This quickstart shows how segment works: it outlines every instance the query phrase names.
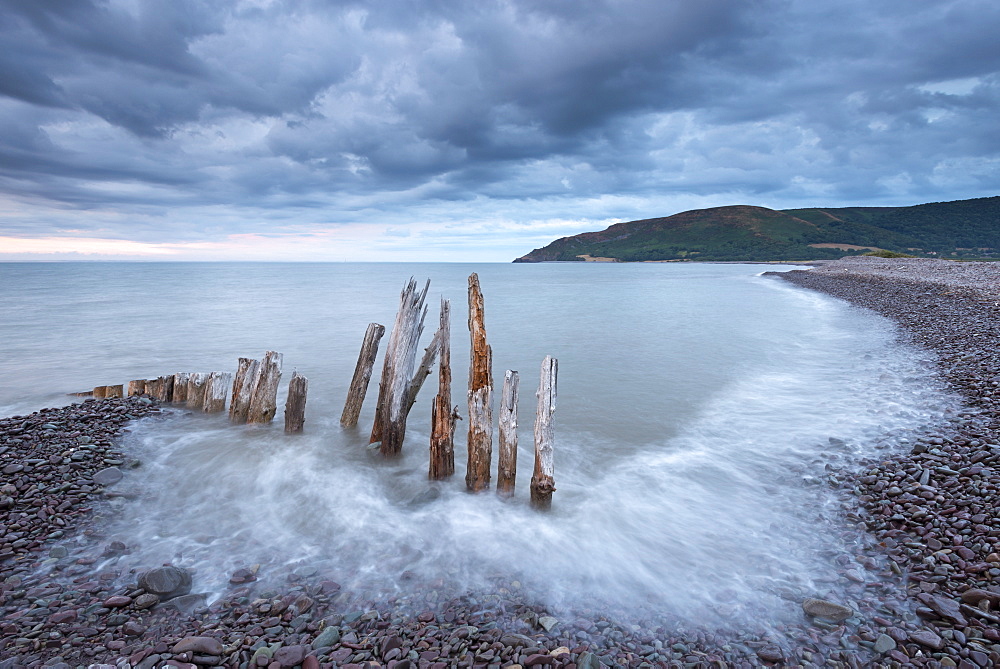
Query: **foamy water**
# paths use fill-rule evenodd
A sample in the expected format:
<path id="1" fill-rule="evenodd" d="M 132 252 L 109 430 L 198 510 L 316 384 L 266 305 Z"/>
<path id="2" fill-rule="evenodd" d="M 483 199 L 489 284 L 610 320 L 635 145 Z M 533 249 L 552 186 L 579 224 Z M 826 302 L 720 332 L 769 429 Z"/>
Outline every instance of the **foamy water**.
<path id="1" fill-rule="evenodd" d="M 836 586 L 832 557 L 846 550 L 825 520 L 838 514 L 832 494 L 824 485 L 828 465 L 846 465 L 909 433 L 943 419 L 953 402 L 929 379 L 926 359 L 895 342 L 893 327 L 885 319 L 759 274 L 760 266 L 718 265 L 578 265 L 239 265 L 73 266 L 73 284 L 105 291 L 82 308 L 59 296 L 38 300 L 46 279 L 12 299 L 40 306 L 1 327 L 7 337 L 17 331 L 21 355 L 7 365 L 5 378 L 43 374 L 26 397 L 4 388 L 0 403 L 18 409 L 57 398 L 62 390 L 180 371 L 233 369 L 237 357 L 282 350 L 288 377 L 293 367 L 311 379 L 305 435 L 285 436 L 279 426 L 230 426 L 225 417 L 173 412 L 141 423 L 126 439 L 126 450 L 144 463 L 115 487 L 139 494 L 135 501 L 112 500 L 102 510 L 108 540 L 121 540 L 132 549 L 116 566 L 142 568 L 170 561 L 196 570 L 196 589 L 219 595 L 236 569 L 260 563 L 259 577 L 281 579 L 291 569 L 311 568 L 359 592 L 383 595 L 440 579 L 452 590 L 488 588 L 496 576 L 517 580 L 551 606 L 644 606 L 701 621 L 766 610 L 778 621 L 794 611 L 780 596 L 821 594 Z M 432 376 L 412 412 L 403 457 L 387 463 L 366 448 L 378 379 L 373 381 L 359 430 L 342 430 L 337 423 L 364 327 L 372 319 L 390 326 L 400 288 L 410 275 L 432 278 L 431 293 L 453 299 L 454 400 L 465 416 L 462 386 L 466 377 L 465 278 L 471 270 L 481 275 L 497 383 L 507 367 L 521 371 L 519 474 L 514 500 L 464 492 L 465 421 L 458 422 L 455 479 L 435 484 L 426 480 Z M 560 359 L 559 399 L 556 415 L 556 486 L 552 513 L 539 515 L 528 508 L 534 398 L 540 361 L 548 353 Z M 47 330 L 67 318 L 76 325 L 57 337 Z M 425 338 L 433 329 L 435 296 Z"/>

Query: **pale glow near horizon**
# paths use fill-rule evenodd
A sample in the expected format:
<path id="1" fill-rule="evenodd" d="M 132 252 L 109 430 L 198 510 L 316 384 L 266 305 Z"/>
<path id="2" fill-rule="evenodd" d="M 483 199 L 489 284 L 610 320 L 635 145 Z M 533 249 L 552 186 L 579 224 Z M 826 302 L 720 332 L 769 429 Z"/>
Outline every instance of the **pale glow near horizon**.
<path id="1" fill-rule="evenodd" d="M 24 238 L 0 236 L 0 254 L 31 254 L 54 255 L 68 254 L 85 255 L 155 256 L 170 255 L 177 252 L 173 249 L 167 247 L 173 245 L 155 244 L 127 240 L 113 239 L 65 237 L 52 237 Z"/>
<path id="2" fill-rule="evenodd" d="M 146 241 L 106 237 L 73 236 L 77 229 L 63 228 L 60 234 L 36 237 L 0 235 L 0 261 L 118 260 L 226 261 L 397 262 L 508 262 L 559 237 L 607 227 L 621 219 L 598 220 L 549 218 L 520 223 L 502 219 L 488 218 L 483 220 L 440 223 L 421 221 L 403 223 L 390 219 L 381 225 L 354 223 L 325 228 L 311 222 L 273 232 L 232 233 L 205 240 L 171 241 Z"/>
<path id="3" fill-rule="evenodd" d="M 0 236 L 0 261 L 115 260 L 230 261 L 351 261 L 368 262 L 391 261 L 429 261 L 456 260 L 509 262 L 510 258 L 493 258 L 494 253 L 487 249 L 471 249 L 460 254 L 445 252 L 417 253 L 411 248 L 394 240 L 337 239 L 327 234 L 292 234 L 280 235 L 234 234 L 218 241 L 158 243 L 118 239 L 57 236 L 30 238 Z"/>

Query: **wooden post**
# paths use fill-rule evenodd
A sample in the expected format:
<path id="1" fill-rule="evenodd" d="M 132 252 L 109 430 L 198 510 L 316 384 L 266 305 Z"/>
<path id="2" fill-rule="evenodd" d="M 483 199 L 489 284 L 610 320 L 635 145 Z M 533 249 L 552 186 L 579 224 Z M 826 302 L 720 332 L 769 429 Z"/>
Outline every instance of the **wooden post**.
<path id="1" fill-rule="evenodd" d="M 508 498 L 514 495 L 516 474 L 518 438 L 517 436 L 517 411 L 519 376 L 517 371 L 506 370 L 502 392 L 499 416 L 499 454 L 497 492 L 501 497 Z"/>
<path id="2" fill-rule="evenodd" d="M 420 364 L 407 387 L 404 399 L 404 412 L 407 416 L 415 403 L 418 393 L 427 377 L 429 376 L 439 350 L 441 336 L 443 332 L 439 329 L 435 334 L 430 344 L 426 348 Z"/>
<path id="3" fill-rule="evenodd" d="M 426 314 L 425 299 L 431 281 L 427 281 L 423 290 L 418 292 L 415 280 L 411 278 L 400 294 L 400 305 L 386 349 L 378 402 L 370 443 L 380 442 L 380 453 L 387 458 L 400 454 L 405 434 L 406 420 L 410 406 L 411 388 L 414 380 L 413 373 L 416 353 Z"/>
<path id="4" fill-rule="evenodd" d="M 304 417 L 308 387 L 308 379 L 294 371 L 289 383 L 285 409 L 285 433 L 299 433 L 303 431 Z"/>
<path id="5" fill-rule="evenodd" d="M 253 391 L 259 373 L 260 363 L 257 359 L 239 358 L 237 372 L 233 384 L 229 415 L 231 421 L 238 424 L 246 424 Z"/>
<path id="6" fill-rule="evenodd" d="M 363 343 L 358 359 L 340 422 L 344 428 L 356 427 L 370 380 L 377 355 L 379 343 L 385 331 L 385 327 L 377 323 L 370 323 L 366 331 Z"/>
<path id="7" fill-rule="evenodd" d="M 207 388 L 206 386 L 209 374 L 203 373 L 190 373 L 187 389 L 187 395 L 186 406 L 191 409 L 204 410 L 205 397 Z"/>
<path id="8" fill-rule="evenodd" d="M 123 397 L 123 385 L 119 384 L 117 385 L 113 385 L 105 386 L 105 397 L 110 398 L 119 398 Z"/>
<path id="9" fill-rule="evenodd" d="M 149 379 L 145 381 L 144 387 L 145 389 L 145 394 L 152 398 L 157 398 L 161 391 L 162 382 L 161 379 Z"/>
<path id="10" fill-rule="evenodd" d="M 232 374 L 228 372 L 212 372 L 208 377 L 205 386 L 203 410 L 208 413 L 215 413 L 224 411 L 228 392 L 232 381 Z"/>
<path id="11" fill-rule="evenodd" d="M 174 375 L 173 398 L 172 402 L 180 404 L 187 404 L 188 386 L 190 379 L 190 373 L 177 373 Z"/>
<path id="12" fill-rule="evenodd" d="M 157 390 L 156 399 L 162 402 L 168 403 L 172 401 L 173 393 L 174 378 L 172 374 L 167 376 L 162 376 L 157 378 Z"/>
<path id="13" fill-rule="evenodd" d="M 492 353 L 487 341 L 484 319 L 484 304 L 477 273 L 472 273 L 468 280 L 468 291 L 469 311 L 468 324 L 471 340 L 470 373 L 468 397 L 469 408 L 468 451 L 468 460 L 466 478 L 467 489 L 473 493 L 488 489 L 490 482 L 490 472 L 492 453 L 492 424 L 493 404 Z"/>
<path id="14" fill-rule="evenodd" d="M 128 385 L 128 396 L 135 396 L 144 394 L 146 390 L 146 380 L 142 379 L 130 381 Z"/>
<path id="15" fill-rule="evenodd" d="M 454 472 L 454 429 L 458 414 L 457 407 L 452 408 L 451 389 L 450 341 L 450 302 L 442 298 L 439 326 L 439 369 L 438 373 L 439 389 L 432 406 L 432 431 L 430 441 L 429 478 L 433 480 L 440 480 L 452 476 Z"/>
<path id="16" fill-rule="evenodd" d="M 107 386 L 95 386 L 92 392 L 92 396 L 95 398 L 102 399 L 107 397 Z"/>
<path id="17" fill-rule="evenodd" d="M 267 351 L 261 363 L 251 397 L 247 419 L 247 423 L 267 423 L 272 420 L 277 410 L 276 401 L 277 392 L 281 376 L 282 354 L 274 351 Z"/>
<path id="18" fill-rule="evenodd" d="M 540 382 L 537 395 L 538 401 L 534 430 L 535 448 L 534 470 L 530 486 L 532 507 L 539 510 L 547 510 L 551 508 L 551 499 L 554 489 L 553 437 L 552 416 L 556 407 L 558 361 L 550 356 L 546 356 L 541 366 Z"/>

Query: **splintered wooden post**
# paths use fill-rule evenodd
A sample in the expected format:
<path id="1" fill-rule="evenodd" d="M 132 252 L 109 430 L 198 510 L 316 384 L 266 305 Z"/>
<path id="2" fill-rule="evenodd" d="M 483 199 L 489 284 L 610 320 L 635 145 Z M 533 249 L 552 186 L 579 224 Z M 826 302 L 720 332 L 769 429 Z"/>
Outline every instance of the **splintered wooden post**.
<path id="1" fill-rule="evenodd" d="M 515 487 L 518 439 L 517 434 L 517 411 L 519 376 L 517 371 L 506 370 L 502 392 L 499 416 L 499 454 L 497 492 L 501 497 L 508 498 L 513 496 Z"/>
<path id="2" fill-rule="evenodd" d="M 416 362 L 416 354 L 427 310 L 424 304 L 430 281 L 418 293 L 416 281 L 411 277 L 400 296 L 400 305 L 387 346 L 380 385 L 379 398 L 370 443 L 380 442 L 380 453 L 387 458 L 400 454 L 405 435 L 406 419 L 415 393 L 412 389 L 414 380 L 413 373 Z"/>
<path id="3" fill-rule="evenodd" d="M 173 403 L 180 404 L 186 404 L 188 393 L 188 386 L 190 379 L 190 374 L 182 372 L 174 374 L 173 399 Z"/>
<path id="4" fill-rule="evenodd" d="M 123 385 L 119 384 L 120 385 L 113 385 L 105 386 L 105 397 L 110 398 L 119 398 L 123 397 Z"/>
<path id="5" fill-rule="evenodd" d="M 260 362 L 254 359 L 244 358 L 238 358 L 238 369 L 233 382 L 232 395 L 230 406 L 229 417 L 233 423 L 242 424 L 246 423 L 253 391 L 260 368 Z"/>
<path id="6" fill-rule="evenodd" d="M 294 371 L 289 383 L 285 409 L 285 433 L 298 433 L 303 431 L 305 409 L 308 389 L 308 379 Z"/>
<path id="7" fill-rule="evenodd" d="M 128 385 L 128 396 L 136 396 L 141 395 L 146 392 L 146 380 L 142 379 L 130 381 Z"/>
<path id="8" fill-rule="evenodd" d="M 439 346 L 442 333 L 440 328 L 435 334 L 431 342 L 425 351 L 420 363 L 407 388 L 404 400 L 404 412 L 407 416 L 415 403 L 418 394 L 425 380 L 430 374 L 439 350 Z"/>
<path id="9" fill-rule="evenodd" d="M 188 382 L 186 406 L 191 409 L 203 410 L 205 397 L 207 386 L 208 374 L 204 373 L 190 373 Z"/>
<path id="10" fill-rule="evenodd" d="M 468 279 L 468 294 L 469 310 L 468 325 L 470 332 L 471 346 L 468 400 L 469 407 L 468 450 L 468 460 L 466 478 L 467 489 L 473 493 L 488 489 L 491 477 L 493 393 L 492 370 L 492 353 L 487 341 L 484 319 L 484 303 L 477 274 L 473 272 Z"/>
<path id="11" fill-rule="evenodd" d="M 251 398 L 247 419 L 247 423 L 269 423 L 273 418 L 277 410 L 276 398 L 281 375 L 282 354 L 274 351 L 267 351 L 261 364 Z"/>
<path id="12" fill-rule="evenodd" d="M 212 372 L 209 376 L 205 386 L 203 410 L 208 413 L 216 413 L 225 411 L 226 400 L 230 386 L 232 382 L 232 374 L 228 372 Z"/>
<path id="13" fill-rule="evenodd" d="M 539 510 L 547 510 L 551 508 L 551 499 L 554 489 L 553 437 L 552 416 L 556 407 L 558 361 L 550 356 L 546 356 L 541 366 L 540 382 L 537 395 L 538 401 L 534 430 L 535 448 L 534 470 L 530 486 L 532 507 Z"/>
<path id="14" fill-rule="evenodd" d="M 145 389 L 145 394 L 152 398 L 157 398 L 161 391 L 161 387 L 162 383 L 161 379 L 149 379 L 145 381 L 144 387 Z"/>
<path id="15" fill-rule="evenodd" d="M 430 446 L 429 479 L 440 480 L 452 476 L 454 472 L 454 429 L 457 416 L 457 407 L 452 408 L 451 391 L 450 341 L 450 302 L 442 298 L 439 327 L 439 368 L 438 375 L 439 387 L 432 406 L 432 429 Z"/>
<path id="16" fill-rule="evenodd" d="M 358 359 L 340 422 L 344 428 L 356 427 L 373 370 L 373 366 L 377 356 L 379 343 L 385 331 L 385 327 L 377 323 L 370 323 L 366 331 L 363 343 Z"/>

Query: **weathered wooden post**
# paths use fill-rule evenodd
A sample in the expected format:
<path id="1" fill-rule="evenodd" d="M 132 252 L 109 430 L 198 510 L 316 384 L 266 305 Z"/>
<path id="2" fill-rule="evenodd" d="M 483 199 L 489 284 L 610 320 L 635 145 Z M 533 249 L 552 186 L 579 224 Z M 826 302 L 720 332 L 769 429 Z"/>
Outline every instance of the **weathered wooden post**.
<path id="1" fill-rule="evenodd" d="M 107 397 L 107 386 L 95 386 L 92 392 L 92 396 L 97 399 L 102 399 Z"/>
<path id="2" fill-rule="evenodd" d="M 534 429 L 535 451 L 534 470 L 530 486 L 532 507 L 539 510 L 547 510 L 551 508 L 551 499 L 554 489 L 553 437 L 552 416 L 556 407 L 558 361 L 550 356 L 546 356 L 541 366 L 540 382 L 537 394 L 538 402 Z"/>
<path id="3" fill-rule="evenodd" d="M 282 354 L 272 351 L 267 351 L 261 364 L 251 398 L 247 419 L 247 423 L 267 423 L 272 420 L 277 410 L 276 397 L 281 375 Z"/>
<path id="4" fill-rule="evenodd" d="M 246 358 L 238 358 L 238 369 L 233 384 L 229 415 L 231 421 L 238 424 L 246 424 L 256 378 L 259 372 L 260 364 L 258 360 Z"/>
<path id="5" fill-rule="evenodd" d="M 156 379 L 149 379 L 145 381 L 144 388 L 147 395 L 152 398 L 158 398 L 161 392 L 162 380 L 158 378 Z"/>
<path id="6" fill-rule="evenodd" d="M 206 391 L 207 387 L 208 374 L 204 373 L 190 373 L 188 382 L 186 406 L 191 409 L 202 410 L 204 409 Z"/>
<path id="7" fill-rule="evenodd" d="M 377 323 L 370 323 L 366 331 L 363 343 L 358 359 L 340 422 L 343 427 L 356 427 L 362 407 L 369 384 L 377 354 L 380 340 L 384 334 L 385 327 Z"/>
<path id="8" fill-rule="evenodd" d="M 173 375 L 159 376 L 156 381 L 156 385 L 157 389 L 155 398 L 161 402 L 168 403 L 172 401 L 173 393 L 174 378 Z M 148 391 L 148 383 L 147 385 L 147 393 Z"/>
<path id="9" fill-rule="evenodd" d="M 228 372 L 213 372 L 209 375 L 205 385 L 203 410 L 208 413 L 215 413 L 224 411 L 228 392 L 232 381 L 232 374 Z"/>
<path id="10" fill-rule="evenodd" d="M 519 376 L 517 371 L 506 370 L 502 392 L 499 416 L 499 454 L 497 492 L 501 497 L 508 498 L 514 495 L 516 474 L 518 438 L 517 436 L 517 411 Z"/>
<path id="11" fill-rule="evenodd" d="M 415 403 L 418 393 L 426 379 L 430 374 L 439 350 L 440 340 L 442 336 L 440 328 L 434 335 L 430 344 L 426 348 L 420 364 L 407 387 L 404 402 L 404 412 L 407 416 Z"/>
<path id="12" fill-rule="evenodd" d="M 180 404 L 186 404 L 188 393 L 188 386 L 190 379 L 190 374 L 185 372 L 181 372 L 174 375 L 173 390 L 173 403 Z"/>
<path id="13" fill-rule="evenodd" d="M 406 420 L 410 405 L 412 378 L 416 353 L 426 314 L 424 302 L 431 281 L 427 281 L 422 291 L 418 292 L 415 280 L 411 278 L 400 294 L 400 305 L 388 343 L 384 362 L 378 402 L 370 443 L 380 442 L 380 453 L 386 457 L 397 456 L 400 452 L 405 434 Z"/>
<path id="14" fill-rule="evenodd" d="M 285 433 L 298 433 L 303 431 L 304 417 L 308 387 L 308 379 L 294 371 L 289 383 L 285 409 Z"/>
<path id="15" fill-rule="evenodd" d="M 114 385 L 105 386 L 105 397 L 110 398 L 119 398 L 123 397 L 123 393 L 124 387 L 120 384 Z"/>
<path id="16" fill-rule="evenodd" d="M 439 369 L 438 373 L 439 389 L 432 406 L 432 431 L 430 441 L 429 478 L 433 480 L 440 480 L 452 476 L 454 472 L 454 429 L 458 414 L 457 407 L 452 408 L 451 391 L 450 339 L 450 302 L 442 298 L 439 326 Z"/>
<path id="17" fill-rule="evenodd" d="M 135 396 L 144 394 L 146 390 L 146 379 L 131 380 L 128 385 L 128 396 Z"/>
<path id="18" fill-rule="evenodd" d="M 468 291 L 469 311 L 468 324 L 471 340 L 470 373 L 468 400 L 469 405 L 468 456 L 466 479 L 467 489 L 473 492 L 483 491 L 489 487 L 492 452 L 492 424 L 493 404 L 492 353 L 487 341 L 484 319 L 484 304 L 477 273 L 472 273 L 468 280 Z"/>

